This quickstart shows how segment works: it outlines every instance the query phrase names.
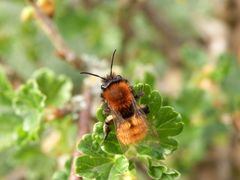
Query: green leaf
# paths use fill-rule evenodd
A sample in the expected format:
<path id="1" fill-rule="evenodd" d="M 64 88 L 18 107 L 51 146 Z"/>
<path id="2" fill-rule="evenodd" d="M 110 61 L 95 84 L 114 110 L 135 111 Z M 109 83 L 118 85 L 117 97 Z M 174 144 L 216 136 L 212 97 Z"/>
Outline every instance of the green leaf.
<path id="1" fill-rule="evenodd" d="M 9 81 L 6 76 L 4 71 L 2 67 L 0 65 L 0 150 L 1 150 L 10 146 L 15 142 L 15 132 L 13 131 L 19 124 L 19 117 L 16 116 L 12 108 L 12 101 L 14 97 L 15 94 Z"/>
<path id="2" fill-rule="evenodd" d="M 93 131 L 92 136 L 93 140 L 99 144 L 101 144 L 104 136 L 103 129 L 103 122 L 100 122 L 96 123 L 93 127 Z"/>
<path id="3" fill-rule="evenodd" d="M 94 140 L 95 139 L 100 143 L 102 144 L 102 148 L 106 153 L 117 154 L 122 154 L 123 152 L 121 148 L 115 133 L 115 128 L 112 126 L 110 127 L 112 130 L 108 135 L 107 139 L 103 142 L 104 133 L 103 132 L 103 122 L 105 121 L 106 117 L 106 116 L 103 112 L 103 111 L 102 107 L 98 109 L 97 114 L 97 119 L 101 122 L 96 123 L 93 129 L 93 133 L 92 136 L 94 136 Z"/>
<path id="4" fill-rule="evenodd" d="M 99 120 L 97 121 L 104 122 L 106 118 L 106 116 L 103 111 L 103 108 L 101 107 L 99 108 L 98 109 L 96 114 L 96 118 Z"/>
<path id="5" fill-rule="evenodd" d="M 6 76 L 2 67 L 0 65 L 0 92 L 8 90 L 9 90 L 13 89 L 11 87 L 11 85 Z"/>
<path id="6" fill-rule="evenodd" d="M 14 112 L 7 112 L 9 113 L 4 113 L 0 114 L 0 125 L 1 123 L 0 130 L 0 152 L 3 149 L 8 147 L 14 144 L 15 142 L 15 137 L 16 135 L 14 130 L 20 123 L 21 122 L 18 116 L 15 115 Z"/>
<path id="7" fill-rule="evenodd" d="M 157 113 L 160 109 L 162 105 L 162 99 L 160 95 L 157 91 L 152 91 L 150 95 L 149 94 L 149 99 L 151 99 L 151 101 L 147 104 L 150 110 L 150 114 L 149 112 L 148 116 L 151 122 L 154 118 L 155 119 Z"/>
<path id="8" fill-rule="evenodd" d="M 0 107 L 3 106 L 11 106 L 12 102 L 12 99 L 14 95 L 14 93 L 12 89 L 12 87 L 5 74 L 3 69 L 0 66 Z M 2 111 L 1 109 L 0 112 Z"/>
<path id="9" fill-rule="evenodd" d="M 164 155 L 168 155 L 170 154 L 177 149 L 178 145 L 178 143 L 175 139 L 171 138 L 164 138 L 166 139 L 161 139 L 160 142 L 161 147 L 164 149 Z"/>
<path id="10" fill-rule="evenodd" d="M 116 137 L 116 133 L 111 125 L 112 130 L 105 141 L 103 143 L 103 125 L 106 117 L 103 112 L 102 108 L 98 109 L 97 114 L 97 119 L 100 121 L 94 125 L 93 132 L 92 134 L 85 135 L 80 142 L 78 147 L 84 155 L 79 157 L 77 165 L 78 174 L 86 178 L 107 179 L 117 179 L 122 174 L 124 168 L 125 171 L 129 165 L 129 160 L 128 162 L 122 154 L 124 154 L 130 158 L 141 158 L 139 157 L 147 158 L 156 163 L 163 159 L 177 148 L 178 144 L 176 140 L 172 138 L 181 132 L 183 128 L 182 118 L 179 113 L 175 112 L 172 107 L 162 106 L 162 99 L 160 95 L 157 91 L 153 91 L 151 87 L 147 84 L 142 84 L 140 83 L 133 87 L 136 94 L 145 94 L 139 98 L 138 103 L 140 105 L 148 105 L 150 112 L 147 116 L 149 123 L 149 130 L 151 133 L 147 136 L 145 140 L 133 146 L 125 151 L 122 150 L 121 146 Z M 175 171 L 169 169 L 161 164 L 153 165 L 149 166 L 149 174 L 153 179 L 171 178 L 173 179 L 176 175 Z M 125 166 L 122 165 L 112 166 L 114 155 L 118 157 L 124 157 L 124 158 L 118 160 L 121 164 L 125 164 Z M 150 136 L 154 134 L 154 137 Z M 148 161 L 144 161 L 146 164 Z"/>
<path id="11" fill-rule="evenodd" d="M 114 159 L 105 157 L 93 156 L 84 155 L 79 157 L 78 157 L 76 161 L 76 171 L 77 175 L 87 178 L 96 178 L 96 177 L 105 175 L 106 173 L 109 174 L 112 163 L 113 165 L 113 160 Z"/>
<path id="12" fill-rule="evenodd" d="M 153 118 L 155 113 L 159 110 L 162 104 L 162 99 L 158 91 L 152 91 L 151 85 L 145 84 L 140 83 L 134 86 L 134 90 L 135 94 L 145 94 L 141 97 L 140 98 L 139 103 L 141 104 L 148 105 L 148 106 L 150 109 L 151 118 Z"/>
<path id="13" fill-rule="evenodd" d="M 143 82 L 148 84 L 152 87 L 154 87 L 156 79 L 155 81 L 155 79 L 154 75 L 149 72 L 145 72 L 144 77 L 144 78 Z"/>
<path id="14" fill-rule="evenodd" d="M 183 60 L 186 65 L 191 68 L 195 68 L 195 69 L 200 67 L 204 65 L 207 61 L 206 60 L 208 59 L 206 53 L 202 50 L 200 48 L 185 46 L 187 47 L 183 47 L 181 51 L 182 57 Z"/>
<path id="15" fill-rule="evenodd" d="M 24 121 L 23 120 L 23 125 L 20 131 L 22 135 L 25 132 L 34 137 L 36 136 L 36 132 L 37 132 L 40 126 L 41 116 L 42 118 L 43 111 L 45 104 L 45 97 L 40 91 L 35 81 L 31 80 L 32 81 L 29 81 L 18 90 L 16 94 L 16 97 L 14 98 L 13 107 L 17 115 L 19 115 Z"/>
<path id="16" fill-rule="evenodd" d="M 161 143 L 155 144 L 149 144 L 151 145 L 142 143 L 139 146 L 138 144 L 137 150 L 138 154 L 142 155 L 146 155 L 152 158 L 160 160 L 164 159 L 165 153 L 165 149 L 159 144 Z"/>
<path id="17" fill-rule="evenodd" d="M 167 179 L 171 180 L 176 178 L 180 176 L 180 174 L 176 171 L 172 169 L 169 168 L 161 163 L 162 162 L 156 161 L 149 159 L 148 166 L 148 173 L 151 178 L 155 179 L 159 179 L 164 180 L 162 179 Z"/>
<path id="18" fill-rule="evenodd" d="M 109 174 L 108 179 L 110 180 L 119 179 L 120 176 L 122 176 L 122 174 L 128 171 L 129 164 L 128 159 L 124 156 L 120 156 L 116 158 L 114 163 Z"/>
<path id="19" fill-rule="evenodd" d="M 83 136 L 79 144 L 78 145 L 78 150 L 79 150 L 83 153 L 87 155 L 96 156 L 100 155 L 104 155 L 104 153 L 101 149 L 100 145 L 98 143 L 94 142 L 94 140 L 91 134 L 87 134 Z"/>
<path id="20" fill-rule="evenodd" d="M 101 122 L 99 122 L 94 125 L 93 132 L 92 134 L 85 134 L 78 145 L 78 149 L 85 154 L 92 155 L 105 155 L 106 153 L 117 154 L 122 154 L 123 152 L 118 141 L 114 132 L 110 132 L 107 139 L 103 142 L 103 123 Z"/>
<path id="21" fill-rule="evenodd" d="M 137 148 L 138 153 L 143 155 L 147 155 L 155 158 L 160 160 L 165 158 L 165 156 L 176 150 L 178 145 L 177 141 L 169 137 L 178 135 L 182 131 L 183 127 L 183 123 L 180 114 L 174 111 L 172 107 L 162 106 L 162 99 L 159 93 L 154 90 L 152 91 L 150 86 L 145 84 L 137 84 L 134 88 L 135 92 L 139 93 L 144 91 L 144 97 L 141 97 L 139 103 L 141 104 L 143 103 L 149 107 L 150 112 L 147 116 L 149 123 L 151 135 L 153 137 L 146 137 L 152 141 L 148 142 L 149 140 L 140 144 Z"/>
<path id="22" fill-rule="evenodd" d="M 207 94 L 207 93 L 200 89 L 195 87 L 184 87 L 182 91 L 180 96 L 178 98 L 173 104 L 176 109 L 184 116 L 189 116 L 189 112 L 196 113 L 198 113 L 198 111 L 203 111 L 211 105 L 209 97 Z"/>
<path id="23" fill-rule="evenodd" d="M 69 178 L 70 173 L 71 169 L 71 166 L 72 160 L 70 159 L 66 161 L 65 164 L 64 169 L 62 170 L 60 170 L 54 173 L 53 178 L 53 180 L 68 180 Z"/>
<path id="24" fill-rule="evenodd" d="M 55 173 L 54 172 L 53 179 L 54 180 L 68 180 L 69 179 L 69 175 L 64 171 L 59 171 Z"/>
<path id="25" fill-rule="evenodd" d="M 114 158 L 95 156 L 81 155 L 83 156 L 78 157 L 76 161 L 76 171 L 77 175 L 81 176 L 81 177 L 93 179 L 94 178 L 100 177 L 100 179 L 111 180 L 119 179 L 119 178 L 123 173 L 127 172 L 129 164 L 127 158 L 123 156 L 117 156 Z"/>
<path id="26" fill-rule="evenodd" d="M 171 154 L 174 150 L 176 150 L 178 146 L 178 142 L 174 139 L 170 138 L 165 138 L 167 139 L 161 139 L 160 142 L 158 141 L 145 142 L 141 143 L 137 146 L 137 151 L 139 155 L 146 155 L 152 158 L 157 160 L 161 160 L 165 159 L 167 155 Z"/>
<path id="27" fill-rule="evenodd" d="M 139 100 L 140 104 L 149 104 L 147 103 L 151 100 L 150 98 L 150 94 L 152 90 L 150 86 L 151 85 L 145 84 L 140 83 L 134 86 L 134 90 L 135 94 L 142 94 L 143 92 L 144 96 L 142 96 Z"/>
<path id="28" fill-rule="evenodd" d="M 163 175 L 164 167 L 162 166 L 150 166 L 148 170 L 148 173 L 151 178 L 156 179 L 161 179 L 162 175 Z"/>
<path id="29" fill-rule="evenodd" d="M 160 138 L 161 139 L 170 136 L 175 136 L 179 134 L 182 130 L 183 129 L 183 125 L 182 120 L 180 114 L 174 111 L 172 107 L 170 107 L 164 106 L 166 107 L 162 107 L 157 113 L 157 118 L 155 122 L 155 126 L 157 131 Z"/>
<path id="30" fill-rule="evenodd" d="M 226 54 L 228 53 L 221 55 L 218 60 L 217 65 L 214 72 L 211 75 L 212 79 L 213 79 L 218 82 L 222 82 L 227 76 L 231 71 L 232 68 L 238 64 L 235 64 L 236 60 L 231 54 Z"/>
<path id="31" fill-rule="evenodd" d="M 46 97 L 46 105 L 57 106 L 61 106 L 69 100 L 71 96 L 71 93 L 73 85 L 69 78 L 63 75 L 61 75 L 57 76 L 54 72 L 48 69 L 41 69 L 34 73 L 33 78 L 37 80 L 36 81 L 40 90 Z"/>
<path id="32" fill-rule="evenodd" d="M 115 133 L 113 130 L 112 132 L 110 132 L 107 138 L 103 143 L 103 146 L 102 147 L 105 152 L 113 154 L 122 154 L 123 152 L 123 150 L 121 148 L 120 143 L 119 143 Z"/>

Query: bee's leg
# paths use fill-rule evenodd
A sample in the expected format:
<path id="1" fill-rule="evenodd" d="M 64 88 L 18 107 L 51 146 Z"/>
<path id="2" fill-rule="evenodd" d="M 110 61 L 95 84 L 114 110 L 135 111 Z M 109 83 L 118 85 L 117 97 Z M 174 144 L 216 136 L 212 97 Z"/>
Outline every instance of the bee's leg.
<path id="1" fill-rule="evenodd" d="M 103 105 L 103 109 L 105 114 L 108 115 L 112 112 L 111 111 L 107 103 L 104 103 Z"/>
<path id="2" fill-rule="evenodd" d="M 147 105 L 143 105 L 139 108 L 146 114 L 148 114 L 150 111 L 148 106 Z"/>
<path id="3" fill-rule="evenodd" d="M 144 96 L 144 92 L 142 91 L 140 91 L 137 95 L 133 88 L 131 85 L 130 89 L 131 87 L 131 91 L 134 96 L 134 97 L 137 101 L 140 97 Z"/>
<path id="4" fill-rule="evenodd" d="M 142 91 L 138 92 L 140 93 L 134 95 L 135 100 L 136 99 L 138 99 L 143 96 L 144 96 L 144 92 Z"/>
<path id="5" fill-rule="evenodd" d="M 111 130 L 110 126 L 113 121 L 113 117 L 111 115 L 107 117 L 104 123 L 103 129 L 104 133 L 103 143 L 105 141 L 108 135 L 111 131 Z"/>

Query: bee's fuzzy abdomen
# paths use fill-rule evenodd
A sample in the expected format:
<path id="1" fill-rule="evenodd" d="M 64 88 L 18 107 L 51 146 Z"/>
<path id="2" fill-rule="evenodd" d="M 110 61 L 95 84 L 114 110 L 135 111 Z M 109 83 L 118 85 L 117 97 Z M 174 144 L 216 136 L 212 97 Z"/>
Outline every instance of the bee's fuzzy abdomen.
<path id="1" fill-rule="evenodd" d="M 117 136 L 120 142 L 125 145 L 134 144 L 142 140 L 146 136 L 147 132 L 147 126 L 146 122 L 142 119 L 138 117 L 134 116 L 132 116 L 132 117 L 126 120 L 119 123 L 117 127 Z"/>

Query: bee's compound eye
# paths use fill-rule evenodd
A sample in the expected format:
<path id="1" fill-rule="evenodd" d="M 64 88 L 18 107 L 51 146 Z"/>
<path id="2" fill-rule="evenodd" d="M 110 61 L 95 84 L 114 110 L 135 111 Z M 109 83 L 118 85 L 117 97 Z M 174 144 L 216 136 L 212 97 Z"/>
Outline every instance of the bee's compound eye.
<path id="1" fill-rule="evenodd" d="M 101 89 L 104 90 L 105 88 L 105 86 L 103 85 L 101 85 Z"/>

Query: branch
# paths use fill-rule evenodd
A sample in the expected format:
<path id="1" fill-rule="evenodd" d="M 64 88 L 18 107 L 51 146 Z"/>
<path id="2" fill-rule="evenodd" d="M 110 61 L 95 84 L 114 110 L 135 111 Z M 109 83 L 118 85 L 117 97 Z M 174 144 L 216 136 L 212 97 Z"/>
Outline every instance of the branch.
<path id="1" fill-rule="evenodd" d="M 224 6 L 223 8 L 224 10 L 223 19 L 228 26 L 227 27 L 229 31 L 228 41 L 229 47 L 228 45 L 228 50 L 233 53 L 237 56 L 238 63 L 240 63 L 239 59 L 240 59 L 240 19 L 240 1 L 238 0 L 227 0 L 224 2 Z"/>
<path id="2" fill-rule="evenodd" d="M 78 129 L 76 141 L 76 145 L 77 145 L 82 136 L 90 131 L 91 110 L 92 99 L 91 98 L 91 92 L 89 88 L 89 87 L 84 89 L 83 94 L 85 102 L 85 106 L 81 111 L 79 114 L 78 127 Z M 80 177 L 76 176 L 75 169 L 75 162 L 76 158 L 80 155 L 80 152 L 75 148 L 74 152 L 73 153 L 73 158 L 71 167 L 71 171 L 70 175 L 69 180 L 77 180 L 81 179 Z"/>
<path id="3" fill-rule="evenodd" d="M 76 55 L 72 50 L 68 48 L 59 32 L 58 28 L 55 25 L 52 21 L 42 10 L 35 2 L 34 0 L 28 0 L 29 4 L 31 5 L 35 12 L 35 17 L 40 23 L 40 25 L 42 29 L 46 34 L 52 43 L 56 50 L 60 58 L 68 63 L 69 63 L 78 69 L 84 69 L 85 67 L 85 63 L 82 58 Z"/>
<path id="4" fill-rule="evenodd" d="M 174 28 L 168 23 L 167 22 L 159 12 L 150 2 L 150 1 L 145 0 L 140 3 L 139 4 L 142 11 L 148 19 L 151 24 L 158 30 L 160 34 L 162 34 L 164 38 L 165 38 L 169 41 L 174 44 L 180 44 L 178 43 L 182 42 L 182 38 L 178 35 Z"/>
<path id="5" fill-rule="evenodd" d="M 81 5 L 83 5 L 86 9 L 90 10 L 94 8 L 101 3 L 102 3 L 102 0 L 96 0 L 98 1 L 94 0 L 83 0 L 82 2 L 81 0 Z"/>
<path id="6" fill-rule="evenodd" d="M 178 35 L 178 34 L 172 26 L 168 23 L 167 22 L 159 12 L 151 3 L 151 1 L 146 0 L 139 2 L 139 8 L 143 13 L 155 29 L 159 32 L 160 36 L 159 38 L 163 39 L 164 42 L 161 44 L 155 44 L 155 46 L 160 48 L 159 49 L 169 58 L 171 64 L 175 66 L 177 66 L 182 65 L 180 56 L 179 51 L 179 47 L 183 42 L 183 38 Z M 162 48 L 159 47 L 161 46 Z"/>
<path id="7" fill-rule="evenodd" d="M 122 38 L 120 50 L 119 60 L 122 65 L 123 65 L 126 63 L 127 55 L 127 47 L 131 40 L 133 39 L 134 35 L 134 31 L 132 25 L 132 20 L 135 12 L 134 11 L 135 9 L 134 4 L 136 2 L 132 1 L 128 1 L 124 2 L 120 2 L 120 4 L 118 22 L 119 27 L 122 32 Z M 128 19 L 127 21 L 125 20 Z"/>

